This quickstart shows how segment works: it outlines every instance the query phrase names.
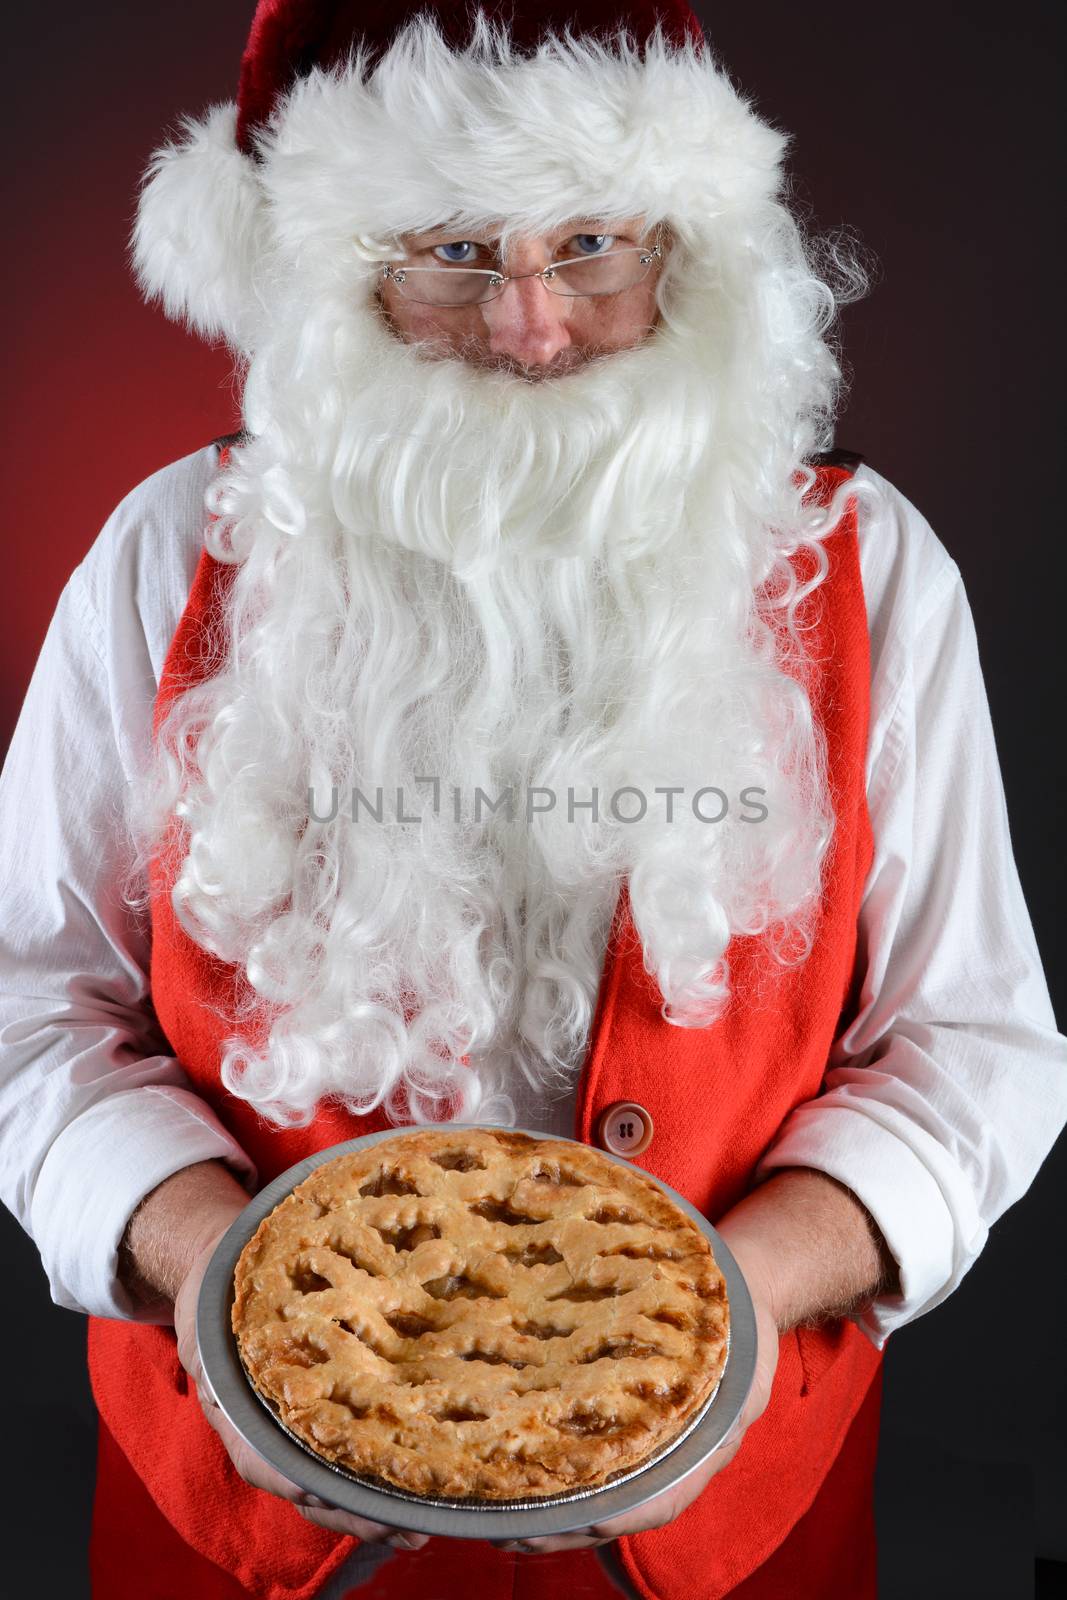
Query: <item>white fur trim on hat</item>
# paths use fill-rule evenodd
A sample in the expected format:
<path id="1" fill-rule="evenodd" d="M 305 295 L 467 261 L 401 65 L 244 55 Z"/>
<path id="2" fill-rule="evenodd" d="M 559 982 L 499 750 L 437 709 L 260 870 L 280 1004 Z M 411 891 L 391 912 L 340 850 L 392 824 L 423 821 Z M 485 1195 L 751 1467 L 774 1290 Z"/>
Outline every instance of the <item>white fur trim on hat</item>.
<path id="1" fill-rule="evenodd" d="M 534 56 L 512 55 L 505 30 L 480 18 L 467 51 L 453 53 L 425 15 L 404 27 L 372 73 L 358 49 L 346 66 L 301 78 L 279 103 L 270 124 L 257 135 L 258 162 L 239 153 L 233 141 L 234 107 L 216 107 L 200 122 L 186 120 L 184 142 L 157 152 L 147 175 L 134 237 L 135 264 L 145 292 L 161 297 L 167 312 L 246 351 L 255 347 L 255 326 L 287 279 L 305 282 L 308 292 L 327 292 L 354 268 L 372 282 L 367 245 L 380 241 L 385 255 L 395 235 L 454 222 L 467 227 L 499 220 L 509 232 L 546 233 L 577 217 L 646 217 L 650 224 L 666 222 L 698 247 L 712 237 L 716 220 L 756 210 L 778 193 L 786 137 L 760 120 L 706 50 L 671 44 L 657 28 L 641 51 L 623 32 L 616 51 L 590 36 L 548 38 Z"/>
<path id="2" fill-rule="evenodd" d="M 240 153 L 235 143 L 236 105 L 229 103 L 212 107 L 202 119 L 182 118 L 182 138 L 155 151 L 145 174 L 131 244 L 133 267 L 145 297 L 160 299 L 168 316 L 186 323 L 208 339 L 222 338 L 238 350 L 252 349 L 257 316 L 261 313 L 255 288 L 256 267 L 265 246 L 265 207 L 256 164 Z"/>

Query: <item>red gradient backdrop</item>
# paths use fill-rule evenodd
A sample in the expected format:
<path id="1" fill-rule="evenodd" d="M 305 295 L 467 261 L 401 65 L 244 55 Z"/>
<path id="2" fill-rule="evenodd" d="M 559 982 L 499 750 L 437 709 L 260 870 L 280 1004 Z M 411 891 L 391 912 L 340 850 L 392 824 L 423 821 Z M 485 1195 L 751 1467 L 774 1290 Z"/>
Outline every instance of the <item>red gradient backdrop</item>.
<path id="1" fill-rule="evenodd" d="M 1021 876 L 1063 1019 L 1061 790 L 1056 785 L 1062 670 L 1063 533 L 1056 492 L 1062 448 L 1061 129 L 1060 2 L 1019 0 L 1012 8 L 829 0 L 719 3 L 696 6 L 720 54 L 766 116 L 793 133 L 794 199 L 822 226 L 851 221 L 882 263 L 871 298 L 845 313 L 846 348 L 855 380 L 838 433 L 916 501 L 961 567 L 975 615 Z M 171 8 L 125 0 L 55 0 L 40 14 L 24 6 L 5 18 L 7 67 L 1 104 L 7 245 L 0 256 L 5 316 L 3 627 L 0 631 L 0 757 L 4 750 L 58 595 L 116 502 L 145 475 L 233 426 L 236 414 L 226 353 L 207 350 L 141 303 L 125 263 L 139 173 L 177 115 L 232 96 L 253 0 L 189 0 Z M 1063 1140 L 1029 1195 L 996 1227 L 982 1260 L 949 1303 L 889 1344 L 879 1511 L 888 1594 L 1028 1596 L 1032 1550 L 1067 1563 L 1064 1364 L 1065 1278 L 1049 1248 L 1061 1235 L 1067 1148 Z M 0 1249 L 17 1318 L 0 1325 L 0 1365 L 24 1375 L 10 1412 L 4 1575 L 11 1593 L 40 1593 L 40 1551 L 49 1552 L 50 1592 L 83 1596 L 96 1421 L 84 1373 L 84 1321 L 51 1305 L 34 1245 L 0 1209 Z M 989 1383 L 989 1311 L 1007 1305 L 1027 1344 L 1026 1403 L 1015 1381 Z"/>
<path id="2" fill-rule="evenodd" d="M 854 380 L 837 441 L 860 450 L 918 504 L 961 566 L 975 611 L 1006 774 L 1028 804 L 1032 775 L 1024 766 L 1046 733 L 1040 697 L 1018 695 L 1012 675 L 1025 660 L 1029 679 L 1058 673 L 1058 608 L 1051 579 L 1029 594 L 1022 573 L 1058 561 L 1061 542 L 1050 532 L 1051 466 L 1060 448 L 1060 384 L 1048 357 L 1057 242 L 1053 155 L 1059 142 L 1054 6 L 1022 2 L 1008 13 L 898 1 L 890 12 L 829 0 L 817 12 L 777 0 L 758 7 L 697 4 L 714 47 L 764 114 L 793 134 L 793 200 L 819 227 L 851 222 L 881 263 L 871 297 L 847 311 L 843 330 Z M 92 7 L 54 0 L 42 19 L 23 10 L 8 21 L 9 67 L 2 105 L 8 245 L 1 264 L 6 314 L 5 578 L 7 625 L 0 634 L 0 753 L 6 744 L 58 594 L 118 500 L 145 475 L 233 426 L 237 413 L 228 356 L 197 342 L 139 300 L 125 257 L 140 173 L 179 115 L 233 96 L 253 0 L 188 0 L 177 10 L 104 0 Z M 1038 858 L 1059 841 L 1053 806 L 1029 807 L 1026 847 Z M 1038 879 L 1034 920 L 1045 915 Z"/>
<path id="3" fill-rule="evenodd" d="M 8 624 L 0 635 L 0 750 L 6 748 L 32 667 L 60 591 L 117 501 L 147 474 L 231 427 L 237 412 L 228 353 L 204 346 L 142 302 L 127 266 L 127 245 L 140 173 L 179 113 L 231 96 L 251 6 L 240 0 L 187 3 L 178 14 L 106 3 L 90 8 L 59 0 L 43 21 L 21 22 L 26 37 L 16 37 L 3 113 L 6 130 L 9 239 L 2 265 L 7 326 L 4 471 L 10 519 L 4 552 Z"/>

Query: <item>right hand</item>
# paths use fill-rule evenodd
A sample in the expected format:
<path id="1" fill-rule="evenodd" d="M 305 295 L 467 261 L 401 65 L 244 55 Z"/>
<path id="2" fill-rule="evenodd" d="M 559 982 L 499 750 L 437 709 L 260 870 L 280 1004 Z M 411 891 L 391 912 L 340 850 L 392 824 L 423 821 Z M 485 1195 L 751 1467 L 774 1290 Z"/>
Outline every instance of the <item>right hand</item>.
<path id="1" fill-rule="evenodd" d="M 221 1411 L 202 1372 L 196 1344 L 195 1319 L 200 1285 L 216 1245 L 232 1221 L 231 1217 L 199 1246 L 175 1299 L 174 1318 L 179 1360 L 194 1384 L 205 1417 L 220 1438 L 240 1476 L 253 1486 L 292 1502 L 305 1519 L 338 1533 L 355 1536 L 365 1543 L 387 1543 L 398 1549 L 415 1549 L 427 1544 L 429 1536 L 396 1528 L 348 1513 L 308 1493 L 268 1464 L 241 1436 Z"/>

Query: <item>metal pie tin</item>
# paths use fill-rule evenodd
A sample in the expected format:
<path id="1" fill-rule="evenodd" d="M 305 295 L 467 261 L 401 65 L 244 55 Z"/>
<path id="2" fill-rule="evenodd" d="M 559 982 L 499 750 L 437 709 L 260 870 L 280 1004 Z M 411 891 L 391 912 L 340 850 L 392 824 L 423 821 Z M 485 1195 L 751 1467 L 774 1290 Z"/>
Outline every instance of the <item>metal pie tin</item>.
<path id="1" fill-rule="evenodd" d="M 391 1485 L 359 1477 L 317 1455 L 282 1423 L 275 1408 L 254 1388 L 241 1362 L 231 1323 L 235 1271 L 240 1254 L 265 1217 L 320 1165 L 379 1143 L 434 1128 L 485 1133 L 495 1131 L 486 1125 L 451 1123 L 389 1129 L 320 1150 L 280 1174 L 253 1199 L 218 1242 L 201 1283 L 196 1314 L 197 1345 L 205 1378 L 223 1414 L 256 1453 L 301 1489 L 339 1509 L 400 1530 L 459 1538 L 503 1540 L 556 1536 L 635 1511 L 704 1463 L 731 1435 L 747 1399 L 755 1373 L 757 1336 L 753 1304 L 740 1270 L 722 1239 L 696 1208 L 663 1181 L 645 1173 L 698 1227 L 708 1240 L 726 1283 L 730 1322 L 727 1360 L 719 1384 L 681 1431 L 644 1462 L 601 1485 L 558 1496 L 492 1502 L 415 1496 Z M 530 1129 L 505 1129 L 544 1141 L 580 1144 Z M 633 1167 L 627 1159 L 598 1149 L 598 1153 L 624 1167 Z"/>

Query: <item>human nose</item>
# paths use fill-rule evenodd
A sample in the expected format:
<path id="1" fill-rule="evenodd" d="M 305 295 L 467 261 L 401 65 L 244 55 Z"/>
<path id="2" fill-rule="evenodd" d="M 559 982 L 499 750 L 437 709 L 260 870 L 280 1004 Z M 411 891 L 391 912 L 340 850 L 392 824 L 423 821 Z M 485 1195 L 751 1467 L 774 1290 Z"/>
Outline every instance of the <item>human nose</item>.
<path id="1" fill-rule="evenodd" d="M 489 348 L 493 354 L 507 354 L 526 365 L 547 364 L 572 342 L 566 323 L 570 307 L 568 298 L 552 292 L 538 275 L 511 278 L 495 298 L 482 304 L 481 309 L 490 335 Z"/>

